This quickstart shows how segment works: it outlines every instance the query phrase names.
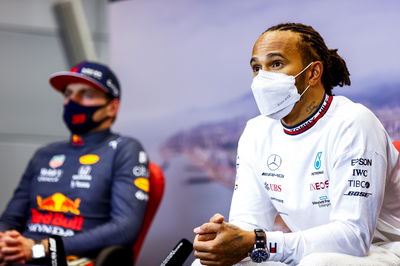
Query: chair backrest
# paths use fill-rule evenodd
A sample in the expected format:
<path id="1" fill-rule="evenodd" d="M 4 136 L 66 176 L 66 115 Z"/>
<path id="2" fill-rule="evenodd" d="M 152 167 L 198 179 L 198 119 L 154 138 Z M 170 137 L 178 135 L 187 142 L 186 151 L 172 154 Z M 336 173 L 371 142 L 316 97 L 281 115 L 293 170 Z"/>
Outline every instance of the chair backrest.
<path id="1" fill-rule="evenodd" d="M 133 258 L 134 262 L 136 262 L 143 243 L 151 224 L 156 213 L 163 196 L 165 184 L 165 180 L 163 172 L 161 168 L 155 163 L 149 162 L 149 184 L 150 182 L 149 198 L 143 222 L 142 227 L 136 240 L 133 246 Z"/>
<path id="2" fill-rule="evenodd" d="M 393 144 L 400 153 L 400 141 L 393 141 Z"/>

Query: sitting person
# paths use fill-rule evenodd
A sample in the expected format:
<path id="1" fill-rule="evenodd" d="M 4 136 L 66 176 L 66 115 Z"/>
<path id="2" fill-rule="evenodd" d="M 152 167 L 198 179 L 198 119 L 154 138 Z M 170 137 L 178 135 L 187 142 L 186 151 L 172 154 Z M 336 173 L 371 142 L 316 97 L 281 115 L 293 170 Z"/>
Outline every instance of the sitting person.
<path id="1" fill-rule="evenodd" d="M 147 203 L 149 190 L 148 173 L 148 157 L 138 140 L 112 133 L 110 129 L 117 116 L 121 94 L 120 85 L 115 75 L 107 66 L 92 62 L 82 62 L 68 71 L 54 73 L 50 77 L 50 84 L 64 96 L 64 121 L 71 133 L 70 141 L 53 143 L 38 150 L 31 159 L 23 176 L 14 194 L 0 219 L 0 261 L 7 264 L 28 262 L 44 257 L 48 252 L 48 236 L 53 235 L 61 236 L 64 244 L 66 255 L 93 257 L 102 249 L 108 246 L 117 245 L 131 247 L 141 227 Z"/>
<path id="2" fill-rule="evenodd" d="M 350 85 L 349 73 L 345 62 L 337 53 L 337 49 L 328 49 L 322 37 L 312 27 L 296 23 L 288 23 L 274 26 L 265 31 L 254 44 L 250 63 L 254 74 L 252 90 L 261 115 L 249 121 L 239 141 L 236 180 L 228 224 L 223 216 L 216 214 L 206 223 L 196 228 L 194 245 L 196 260 L 193 265 L 200 263 L 204 265 L 231 265 L 237 263 L 248 265 L 259 263 L 263 265 L 400 265 L 400 241 L 400 217 L 400 174 L 389 175 L 395 167 L 398 154 L 384 128 L 369 109 L 342 96 L 332 96 L 332 87 Z M 273 231 L 272 226 L 277 215 L 281 216 L 291 232 Z"/>

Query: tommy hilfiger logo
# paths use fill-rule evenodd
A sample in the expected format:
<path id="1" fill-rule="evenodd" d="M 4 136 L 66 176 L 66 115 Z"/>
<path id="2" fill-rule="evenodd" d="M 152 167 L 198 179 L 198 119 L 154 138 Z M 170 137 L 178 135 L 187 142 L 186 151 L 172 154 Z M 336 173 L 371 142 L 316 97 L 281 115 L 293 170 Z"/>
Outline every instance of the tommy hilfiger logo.
<path id="1" fill-rule="evenodd" d="M 273 247 L 271 241 L 269 244 L 269 249 L 270 253 L 277 253 L 277 243 L 275 242 Z"/>

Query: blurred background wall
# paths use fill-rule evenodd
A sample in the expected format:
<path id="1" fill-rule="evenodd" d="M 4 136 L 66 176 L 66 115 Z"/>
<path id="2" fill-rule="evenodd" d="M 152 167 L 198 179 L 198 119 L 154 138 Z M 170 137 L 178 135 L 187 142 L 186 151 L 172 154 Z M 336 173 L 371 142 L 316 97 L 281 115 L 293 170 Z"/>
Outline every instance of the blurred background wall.
<path id="1" fill-rule="evenodd" d="M 63 29 L 60 25 L 55 12 L 55 4 L 59 2 L 55 0 L 1 0 L 0 5 L 0 170 L 0 209 L 3 210 L 34 151 L 45 143 L 66 138 L 68 134 L 62 121 L 62 97 L 49 86 L 48 79 L 49 75 L 54 72 L 69 69 L 70 64 L 68 52 L 62 41 L 63 37 L 61 33 Z M 106 62 L 108 58 L 108 23 L 107 0 L 83 0 L 82 2 L 90 32 L 99 60 Z"/>

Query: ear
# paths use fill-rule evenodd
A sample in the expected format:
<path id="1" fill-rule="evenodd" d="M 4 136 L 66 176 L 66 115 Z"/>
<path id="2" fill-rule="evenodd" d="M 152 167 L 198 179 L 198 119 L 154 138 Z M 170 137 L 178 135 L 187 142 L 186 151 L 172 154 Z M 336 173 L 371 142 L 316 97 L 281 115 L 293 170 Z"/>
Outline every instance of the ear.
<path id="1" fill-rule="evenodd" d="M 110 101 L 110 102 L 107 106 L 107 113 L 109 117 L 116 117 L 119 109 L 120 104 L 120 100 L 115 98 Z"/>
<path id="2" fill-rule="evenodd" d="M 321 82 L 322 82 L 323 66 L 322 62 L 320 61 L 314 61 L 314 63 L 310 66 L 310 70 L 312 70 L 308 72 L 308 84 L 311 86 L 313 86 Z"/>

